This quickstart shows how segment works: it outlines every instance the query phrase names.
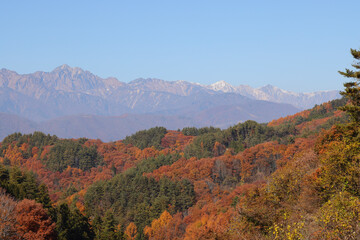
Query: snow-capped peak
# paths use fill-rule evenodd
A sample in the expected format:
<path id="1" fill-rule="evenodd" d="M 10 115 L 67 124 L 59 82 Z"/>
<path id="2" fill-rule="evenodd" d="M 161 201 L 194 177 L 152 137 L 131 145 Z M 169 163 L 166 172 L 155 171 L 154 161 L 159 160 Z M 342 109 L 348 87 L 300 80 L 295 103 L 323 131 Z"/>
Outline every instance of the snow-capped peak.
<path id="1" fill-rule="evenodd" d="M 232 85 L 228 83 L 223 80 L 222 80 L 220 81 L 219 81 L 210 85 L 209 84 L 209 88 L 215 91 L 230 92 L 234 92 L 235 90 L 235 89 Z"/>

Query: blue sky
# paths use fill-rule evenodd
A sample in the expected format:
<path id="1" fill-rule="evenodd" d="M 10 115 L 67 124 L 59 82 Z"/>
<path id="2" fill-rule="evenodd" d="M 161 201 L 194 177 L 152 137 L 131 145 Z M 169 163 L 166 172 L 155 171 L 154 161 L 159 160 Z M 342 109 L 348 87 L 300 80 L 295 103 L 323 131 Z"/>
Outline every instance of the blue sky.
<path id="1" fill-rule="evenodd" d="M 358 12 L 360 1 L 321 1 L 225 1 L 197 0 L 167 1 L 150 0 L 138 1 L 93 1 L 89 0 L 67 1 L 8 1 L 2 0 L 0 11 L 1 32 L 0 39 L 0 68 L 6 68 L 22 73 L 30 73 L 38 70 L 49 71 L 64 63 L 88 70 L 101 77 L 113 76 L 125 82 L 141 77 L 154 77 L 166 80 L 183 80 L 205 84 L 210 84 L 223 79 L 233 85 L 245 84 L 255 87 L 271 84 L 292 91 L 308 91 L 342 89 L 342 83 L 347 80 L 338 75 L 337 71 L 349 66 L 353 61 L 349 52 L 350 48 L 360 49 L 360 32 L 358 26 Z"/>

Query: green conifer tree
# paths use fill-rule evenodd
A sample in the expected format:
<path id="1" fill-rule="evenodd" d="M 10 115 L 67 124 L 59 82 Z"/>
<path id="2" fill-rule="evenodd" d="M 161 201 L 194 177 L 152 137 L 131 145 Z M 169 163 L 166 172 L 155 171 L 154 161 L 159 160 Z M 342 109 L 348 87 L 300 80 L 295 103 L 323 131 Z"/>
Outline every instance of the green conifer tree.
<path id="1" fill-rule="evenodd" d="M 75 209 L 74 211 L 71 211 L 66 203 L 64 203 L 57 207 L 56 218 L 57 216 L 56 226 L 58 234 L 58 240 L 67 240 L 71 239 L 82 240 L 92 240 L 95 236 L 93 230 L 92 230 L 87 218 L 81 214 L 79 210 Z"/>
<path id="2" fill-rule="evenodd" d="M 67 204 L 64 203 L 59 206 L 58 205 L 57 213 L 57 217 L 56 226 L 59 240 L 64 240 L 69 239 L 70 235 L 71 223 L 71 214 Z"/>
<path id="3" fill-rule="evenodd" d="M 349 103 L 345 106 L 340 108 L 342 110 L 347 112 L 352 118 L 354 123 L 358 125 L 360 122 L 360 51 L 352 49 L 351 48 L 351 53 L 356 60 L 354 61 L 356 61 L 352 66 L 356 69 L 355 71 L 347 69 L 345 69 L 345 72 L 339 71 L 340 74 L 346 77 L 351 78 L 354 80 L 349 82 L 344 83 L 345 90 L 341 92 L 342 95 L 349 99 Z"/>
<path id="4" fill-rule="evenodd" d="M 102 229 L 98 237 L 98 239 L 103 240 L 114 240 L 118 239 L 117 233 L 116 232 L 114 215 L 112 211 L 113 210 L 108 210 L 105 214 L 105 215 L 102 221 Z"/>

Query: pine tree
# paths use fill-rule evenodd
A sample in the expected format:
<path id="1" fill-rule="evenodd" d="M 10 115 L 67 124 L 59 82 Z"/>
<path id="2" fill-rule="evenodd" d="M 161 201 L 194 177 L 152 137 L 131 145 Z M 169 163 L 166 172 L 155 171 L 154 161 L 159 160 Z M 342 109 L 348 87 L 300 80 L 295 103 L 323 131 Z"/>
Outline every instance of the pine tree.
<path id="1" fill-rule="evenodd" d="M 1 165 L 0 166 L 0 186 L 7 184 L 9 180 L 9 173 L 8 169 L 7 169 Z"/>
<path id="2" fill-rule="evenodd" d="M 75 209 L 74 211 L 71 211 L 66 203 L 62 203 L 57 209 L 57 214 L 56 212 L 57 218 L 56 224 L 58 235 L 58 239 L 61 240 L 75 239 L 78 240 L 92 240 L 95 236 L 93 230 L 92 230 L 87 218 L 81 214 L 79 210 Z"/>
<path id="3" fill-rule="evenodd" d="M 118 237 L 116 233 L 115 221 L 113 212 L 111 209 L 106 212 L 104 217 L 102 220 L 102 228 L 100 233 L 98 237 L 98 239 L 105 240 L 114 240 L 118 239 Z"/>
<path id="4" fill-rule="evenodd" d="M 69 239 L 70 235 L 71 223 L 71 214 L 67 204 L 64 203 L 59 206 L 58 205 L 57 214 L 57 219 L 56 226 L 59 240 L 64 240 Z"/>
<path id="5" fill-rule="evenodd" d="M 92 230 L 87 217 L 81 214 L 81 212 L 77 209 L 76 209 L 72 211 L 72 219 L 71 234 L 70 239 L 85 240 L 90 240 L 94 239 L 95 235 L 93 230 Z"/>
<path id="6" fill-rule="evenodd" d="M 49 195 L 48 190 L 45 184 L 41 184 L 38 188 L 38 192 L 37 194 L 36 201 L 42 204 L 43 206 L 44 207 L 48 209 L 51 208 L 51 200 Z"/>
<path id="7" fill-rule="evenodd" d="M 349 99 L 349 103 L 345 106 L 340 108 L 342 110 L 347 112 L 352 118 L 355 124 L 359 124 L 360 122 L 360 61 L 360 51 L 352 49 L 351 48 L 351 53 L 356 60 L 354 61 L 359 61 L 351 65 L 356 69 L 355 71 L 347 69 L 345 69 L 345 72 L 339 71 L 340 74 L 346 77 L 355 79 L 352 81 L 344 83 L 345 90 L 341 92 L 342 95 Z"/>

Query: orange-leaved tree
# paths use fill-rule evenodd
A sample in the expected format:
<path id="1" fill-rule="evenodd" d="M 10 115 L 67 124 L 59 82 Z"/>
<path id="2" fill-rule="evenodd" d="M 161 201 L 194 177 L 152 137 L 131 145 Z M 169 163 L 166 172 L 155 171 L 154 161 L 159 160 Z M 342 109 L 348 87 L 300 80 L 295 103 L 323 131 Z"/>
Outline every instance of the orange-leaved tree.
<path id="1" fill-rule="evenodd" d="M 125 231 L 125 233 L 126 239 L 131 240 L 135 240 L 138 234 L 137 230 L 137 226 L 133 223 L 135 222 L 131 222 L 127 227 Z"/>
<path id="2" fill-rule="evenodd" d="M 40 240 L 44 239 L 49 240 L 56 239 L 55 224 L 51 219 L 44 208 L 43 208 L 41 204 L 37 203 L 33 200 L 25 199 L 18 203 L 15 210 L 16 214 L 17 228 L 17 233 L 22 237 L 20 238 L 30 240 L 35 239 Z"/>

